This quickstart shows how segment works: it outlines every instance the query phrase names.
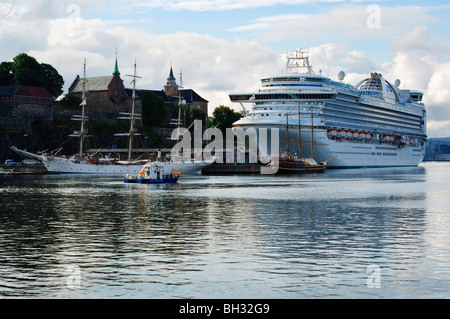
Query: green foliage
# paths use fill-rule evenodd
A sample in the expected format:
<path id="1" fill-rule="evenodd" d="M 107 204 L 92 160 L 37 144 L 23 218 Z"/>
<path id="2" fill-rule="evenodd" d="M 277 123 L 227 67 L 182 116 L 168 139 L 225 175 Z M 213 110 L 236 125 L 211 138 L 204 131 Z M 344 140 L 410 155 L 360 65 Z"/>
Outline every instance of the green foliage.
<path id="1" fill-rule="evenodd" d="M 150 91 L 142 91 L 142 120 L 144 126 L 160 126 L 167 117 L 169 113 L 166 104 L 162 98 L 156 95 Z"/>
<path id="2" fill-rule="evenodd" d="M 64 81 L 62 77 L 55 68 L 48 64 L 42 63 L 40 64 L 41 72 L 41 81 L 43 86 L 55 97 L 56 97 L 60 96 L 63 92 Z"/>
<path id="3" fill-rule="evenodd" d="M 14 83 L 14 79 L 12 69 L 12 63 L 10 62 L 4 62 L 0 63 L 0 86 L 9 86 L 13 84 Z"/>
<path id="4" fill-rule="evenodd" d="M 66 94 L 63 99 L 57 102 L 55 102 L 54 106 L 60 106 L 61 108 L 68 109 L 73 109 L 80 108 L 80 105 L 82 101 L 82 99 L 78 96 L 74 94 Z"/>
<path id="5" fill-rule="evenodd" d="M 32 86 L 42 86 L 41 73 L 40 65 L 35 58 L 31 57 L 24 53 L 21 53 L 13 59 L 12 69 L 15 85 Z"/>
<path id="6" fill-rule="evenodd" d="M 222 106 L 217 107 L 213 112 L 213 117 L 211 121 L 211 125 L 214 127 L 218 128 L 224 133 L 225 133 L 227 128 L 231 128 L 233 123 L 237 121 L 242 118 L 241 114 L 226 106 L 220 105 Z"/>
<path id="7" fill-rule="evenodd" d="M 26 86 L 40 86 L 44 87 L 55 97 L 60 96 L 63 92 L 64 81 L 62 77 L 55 68 L 48 64 L 38 62 L 35 58 L 23 53 L 15 56 L 12 62 L 2 62 L 0 65 L 0 86 L 20 86 L 18 85 Z"/>

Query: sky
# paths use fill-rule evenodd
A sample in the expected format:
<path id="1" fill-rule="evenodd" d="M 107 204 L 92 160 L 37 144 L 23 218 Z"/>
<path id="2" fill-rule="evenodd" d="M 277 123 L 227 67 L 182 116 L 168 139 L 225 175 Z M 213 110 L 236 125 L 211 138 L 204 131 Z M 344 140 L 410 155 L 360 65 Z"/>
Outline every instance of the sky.
<path id="1" fill-rule="evenodd" d="M 450 137 L 450 5 L 448 1 L 318 0 L 155 0 L 149 1 L 125 0 L 58 0 L 0 0 L 0 61 L 11 61 L 18 53 L 26 53 L 36 58 L 39 62 L 53 65 L 65 79 L 65 93 L 77 75 L 83 75 L 83 64 L 86 57 L 88 77 L 110 75 L 114 70 L 114 62 L 117 55 L 121 75 L 127 87 L 131 87 L 131 79 L 125 75 L 132 74 L 135 60 L 140 78 L 136 86 L 141 89 L 162 90 L 172 66 L 178 83 L 186 88 L 193 89 L 209 102 L 209 114 L 219 105 L 226 105 L 240 111 L 240 106 L 230 102 L 228 93 L 247 92 L 260 88 L 260 78 L 278 74 L 284 69 L 287 53 L 300 48 L 308 51 L 313 69 L 334 80 L 341 69 L 347 74 L 344 82 L 354 85 L 374 72 L 381 72 L 390 83 L 401 80 L 401 87 L 424 92 L 424 102 L 427 108 L 429 137 Z"/>

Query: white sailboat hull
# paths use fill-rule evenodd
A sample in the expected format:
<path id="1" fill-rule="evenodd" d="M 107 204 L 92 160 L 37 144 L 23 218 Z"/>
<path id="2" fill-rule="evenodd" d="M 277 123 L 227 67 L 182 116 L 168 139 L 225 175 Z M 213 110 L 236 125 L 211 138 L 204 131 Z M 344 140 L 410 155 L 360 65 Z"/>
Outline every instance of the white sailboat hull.
<path id="1" fill-rule="evenodd" d="M 73 174 L 96 175 L 101 175 L 110 176 L 130 174 L 139 174 L 143 166 L 140 164 L 124 165 L 114 164 L 104 164 L 78 163 L 66 158 L 48 158 L 43 160 L 43 163 L 46 167 L 49 173 L 58 174 Z M 160 162 L 159 164 L 163 169 L 163 174 L 170 174 L 172 169 L 181 169 L 183 175 L 197 175 L 201 174 L 202 169 L 207 167 L 212 164 L 212 162 L 202 161 L 200 162 Z"/>

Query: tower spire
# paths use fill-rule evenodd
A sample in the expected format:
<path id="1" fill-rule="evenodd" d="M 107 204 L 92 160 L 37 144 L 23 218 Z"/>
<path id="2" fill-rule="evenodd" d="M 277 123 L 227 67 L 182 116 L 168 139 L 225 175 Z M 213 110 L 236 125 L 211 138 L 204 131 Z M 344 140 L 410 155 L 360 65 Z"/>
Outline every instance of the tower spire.
<path id="1" fill-rule="evenodd" d="M 117 48 L 116 50 L 116 54 L 115 65 L 115 69 L 113 75 L 120 75 L 119 69 L 118 66 L 117 52 Z"/>

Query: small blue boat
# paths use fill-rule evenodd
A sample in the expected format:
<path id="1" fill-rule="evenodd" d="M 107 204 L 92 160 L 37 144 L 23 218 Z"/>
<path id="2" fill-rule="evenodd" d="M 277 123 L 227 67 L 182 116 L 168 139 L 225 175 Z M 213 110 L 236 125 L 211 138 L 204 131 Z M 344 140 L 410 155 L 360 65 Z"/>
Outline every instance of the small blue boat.
<path id="1" fill-rule="evenodd" d="M 144 165 L 141 171 L 138 175 L 125 175 L 124 183 L 150 184 L 173 184 L 178 182 L 178 178 L 181 176 L 181 172 L 179 171 L 172 170 L 170 174 L 166 175 L 162 174 L 163 167 L 159 166 L 157 162 L 154 162 Z"/>

